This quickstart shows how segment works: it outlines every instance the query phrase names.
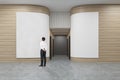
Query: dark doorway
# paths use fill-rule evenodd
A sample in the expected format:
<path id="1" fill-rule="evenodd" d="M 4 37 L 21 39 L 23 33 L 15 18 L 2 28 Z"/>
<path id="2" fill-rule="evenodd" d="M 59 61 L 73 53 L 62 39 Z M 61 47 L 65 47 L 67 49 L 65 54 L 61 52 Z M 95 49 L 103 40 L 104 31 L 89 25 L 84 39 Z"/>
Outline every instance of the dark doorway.
<path id="1" fill-rule="evenodd" d="M 50 61 L 52 58 L 52 51 L 51 46 L 52 48 L 51 43 L 51 39 L 52 39 L 50 35 Z"/>
<path id="2" fill-rule="evenodd" d="M 67 40 L 67 36 L 54 36 L 54 55 L 67 55 L 68 51 L 68 49 L 66 48 L 68 48 L 67 44 L 68 46 Z"/>
<path id="3" fill-rule="evenodd" d="M 50 36 L 50 55 L 49 59 L 51 60 L 54 55 L 54 50 L 53 45 L 54 47 L 54 41 L 53 37 Z"/>
<path id="4" fill-rule="evenodd" d="M 70 54 L 70 35 L 68 38 L 68 53 L 69 61 L 71 59 Z"/>

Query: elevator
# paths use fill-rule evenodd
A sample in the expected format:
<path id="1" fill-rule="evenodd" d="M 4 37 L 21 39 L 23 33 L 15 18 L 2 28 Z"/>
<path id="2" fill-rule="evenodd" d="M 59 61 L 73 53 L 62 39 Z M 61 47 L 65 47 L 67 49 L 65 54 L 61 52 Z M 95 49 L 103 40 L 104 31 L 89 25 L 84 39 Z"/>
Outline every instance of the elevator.
<path id="1" fill-rule="evenodd" d="M 69 60 L 70 58 L 70 36 L 69 35 L 70 29 L 66 28 L 62 28 L 58 29 L 59 28 L 55 29 L 51 29 L 50 43 L 50 59 L 51 61 L 53 57 L 60 55 L 67 56 Z"/>
<path id="2" fill-rule="evenodd" d="M 54 36 L 54 55 L 67 55 L 68 52 L 67 47 L 68 43 L 67 42 L 67 36 L 61 35 L 56 35 L 58 36 Z"/>

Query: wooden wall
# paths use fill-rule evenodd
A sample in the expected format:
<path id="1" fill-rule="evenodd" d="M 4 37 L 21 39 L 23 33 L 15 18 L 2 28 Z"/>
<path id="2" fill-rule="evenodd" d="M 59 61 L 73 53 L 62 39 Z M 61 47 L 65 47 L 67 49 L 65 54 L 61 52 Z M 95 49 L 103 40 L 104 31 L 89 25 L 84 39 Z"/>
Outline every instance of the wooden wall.
<path id="1" fill-rule="evenodd" d="M 82 61 L 98 61 L 105 62 L 103 61 L 119 62 L 120 60 L 120 5 L 85 5 L 83 6 L 75 7 L 71 9 L 71 15 L 76 13 L 89 12 L 99 12 L 99 54 L 100 58 L 98 59 L 86 59 L 80 58 L 78 59 L 72 58 L 73 60 Z"/>
<path id="2" fill-rule="evenodd" d="M 13 62 L 28 61 L 39 61 L 39 59 L 16 59 L 16 12 L 35 12 L 49 14 L 49 12 L 48 8 L 40 6 L 26 5 L 0 5 L 0 62 Z"/>
<path id="3" fill-rule="evenodd" d="M 99 54 L 100 58 L 98 59 L 78 59 L 78 60 L 83 62 L 84 61 L 101 61 L 101 62 L 105 61 L 109 61 L 116 62 L 120 61 L 120 5 L 84 5 L 86 6 L 81 6 L 72 8 L 71 10 L 71 14 L 74 14 L 80 12 L 99 12 Z M 16 12 L 21 12 L 19 11 L 26 12 L 38 12 L 42 13 L 49 14 L 49 10 L 47 8 L 39 6 L 27 5 L 0 5 L 0 62 L 19 62 L 24 61 L 22 62 L 29 61 L 39 61 L 39 59 L 16 59 Z"/>

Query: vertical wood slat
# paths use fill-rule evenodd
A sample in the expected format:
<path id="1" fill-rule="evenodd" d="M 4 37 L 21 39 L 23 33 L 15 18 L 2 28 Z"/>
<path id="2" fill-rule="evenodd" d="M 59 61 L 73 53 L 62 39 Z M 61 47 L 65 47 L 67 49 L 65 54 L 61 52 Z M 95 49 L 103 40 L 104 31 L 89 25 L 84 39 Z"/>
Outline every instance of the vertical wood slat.
<path id="1" fill-rule="evenodd" d="M 50 15 L 50 28 L 70 28 L 70 12 L 51 12 Z"/>

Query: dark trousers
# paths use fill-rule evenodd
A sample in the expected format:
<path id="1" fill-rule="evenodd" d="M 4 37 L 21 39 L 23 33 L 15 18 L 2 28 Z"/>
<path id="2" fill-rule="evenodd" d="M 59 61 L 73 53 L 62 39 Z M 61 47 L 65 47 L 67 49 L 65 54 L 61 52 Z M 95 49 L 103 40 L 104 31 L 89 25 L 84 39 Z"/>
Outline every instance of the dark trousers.
<path id="1" fill-rule="evenodd" d="M 45 51 L 41 49 L 40 51 L 41 59 L 41 66 L 44 66 L 42 65 L 46 66 L 46 51 Z"/>

